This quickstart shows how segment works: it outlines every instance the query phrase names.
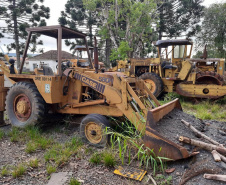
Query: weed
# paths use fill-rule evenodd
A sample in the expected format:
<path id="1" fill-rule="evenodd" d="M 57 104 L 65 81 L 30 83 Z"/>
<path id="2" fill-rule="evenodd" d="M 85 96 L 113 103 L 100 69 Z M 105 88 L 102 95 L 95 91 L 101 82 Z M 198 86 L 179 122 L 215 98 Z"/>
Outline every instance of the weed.
<path id="1" fill-rule="evenodd" d="M 155 178 L 158 184 L 161 185 L 171 185 L 172 183 L 172 176 L 169 176 L 167 177 L 161 174 L 160 174 L 155 177 Z"/>
<path id="2" fill-rule="evenodd" d="M 108 151 L 107 151 L 103 153 L 103 157 L 104 165 L 107 167 L 114 167 L 116 164 L 115 156 L 113 155 L 114 154 Z"/>
<path id="3" fill-rule="evenodd" d="M 87 148 L 85 148 L 85 154 L 88 154 L 93 153 L 93 148 L 89 147 Z"/>
<path id="4" fill-rule="evenodd" d="M 49 147 L 51 143 L 53 143 L 52 139 L 49 139 L 45 137 L 41 137 L 36 140 L 36 141 L 40 149 L 44 149 L 43 150 Z"/>
<path id="5" fill-rule="evenodd" d="M 97 165 L 101 163 L 102 156 L 98 153 L 94 153 L 91 157 L 89 161 L 90 161 L 90 163 Z"/>
<path id="6" fill-rule="evenodd" d="M 61 144 L 56 144 L 46 152 L 44 156 L 46 162 L 50 161 L 54 161 L 57 165 L 58 166 L 63 164 L 67 162 L 68 161 L 70 156 L 75 153 L 75 152 L 74 148 L 69 147 Z"/>
<path id="7" fill-rule="evenodd" d="M 0 129 L 0 141 L 4 136 L 5 135 L 3 131 L 3 130 Z"/>
<path id="8" fill-rule="evenodd" d="M 39 128 L 36 126 L 27 126 L 26 129 L 27 136 L 32 140 L 33 140 L 37 139 L 41 137 L 41 134 Z"/>
<path id="9" fill-rule="evenodd" d="M 69 185 L 80 185 L 80 182 L 77 180 L 73 178 L 71 178 L 70 181 Z"/>
<path id="10" fill-rule="evenodd" d="M 46 169 L 48 174 L 49 175 L 55 172 L 56 172 L 56 167 L 51 165 L 48 165 Z"/>
<path id="11" fill-rule="evenodd" d="M 13 179 L 14 178 L 16 178 L 22 176 L 26 171 L 26 166 L 22 164 L 18 164 L 20 165 L 16 166 L 12 172 Z"/>
<path id="12" fill-rule="evenodd" d="M 25 152 L 30 153 L 31 153 L 35 152 L 38 148 L 37 144 L 32 141 L 29 141 L 26 145 Z"/>
<path id="13" fill-rule="evenodd" d="M 12 129 L 9 133 L 10 138 L 11 142 L 13 142 L 24 141 L 24 140 L 26 136 L 26 134 L 20 129 L 16 127 L 12 127 Z"/>
<path id="14" fill-rule="evenodd" d="M 29 166 L 33 168 L 37 168 L 38 166 L 38 159 L 36 157 L 35 159 L 31 159 L 29 162 Z"/>
<path id="15" fill-rule="evenodd" d="M 9 174 L 8 167 L 6 166 L 4 166 L 1 172 L 1 176 L 7 176 Z"/>
<path id="16" fill-rule="evenodd" d="M 77 150 L 79 147 L 83 145 L 83 143 L 80 138 L 76 137 L 74 137 L 72 138 L 70 143 L 68 143 L 68 147 L 72 147 L 74 149 L 72 150 Z"/>
<path id="17" fill-rule="evenodd" d="M 123 165 L 125 161 L 124 158 L 128 159 L 128 161 L 129 165 L 132 161 L 132 160 L 137 159 L 140 161 L 140 165 L 145 165 L 147 169 L 150 166 L 152 166 L 154 173 L 159 169 L 158 164 L 160 164 L 161 170 L 163 170 L 165 164 L 162 162 L 165 160 L 169 160 L 169 159 L 161 157 L 156 156 L 153 150 L 151 150 L 147 147 L 144 146 L 142 140 L 142 134 L 128 121 L 121 123 L 121 125 L 117 123 L 117 120 L 115 120 L 118 125 L 120 133 L 110 129 L 107 129 L 107 134 L 111 135 L 110 140 L 112 145 L 112 149 L 116 149 L 118 153 L 122 163 Z"/>

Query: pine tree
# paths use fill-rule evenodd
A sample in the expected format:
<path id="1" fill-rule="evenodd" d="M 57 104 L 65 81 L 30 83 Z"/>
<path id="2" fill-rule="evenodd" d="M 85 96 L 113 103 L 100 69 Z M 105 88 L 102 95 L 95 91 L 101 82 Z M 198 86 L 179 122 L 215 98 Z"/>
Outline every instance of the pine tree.
<path id="1" fill-rule="evenodd" d="M 89 42 L 88 42 L 90 46 L 93 46 L 94 24 L 95 25 L 97 24 L 96 15 L 95 13 L 87 10 L 85 8 L 82 0 L 68 0 L 66 4 L 65 5 L 65 11 L 63 11 L 61 12 L 61 16 L 58 20 L 61 25 L 70 27 L 72 29 L 86 33 L 89 37 Z M 77 43 L 78 44 L 84 44 L 78 41 L 77 42 L 73 41 L 66 40 L 66 45 L 70 46 L 72 47 L 69 49 L 73 50 Z"/>
<path id="2" fill-rule="evenodd" d="M 16 50 L 17 62 L 17 66 L 19 69 L 20 63 L 20 55 L 24 46 L 24 40 L 26 39 L 27 35 L 26 28 L 28 27 L 45 26 L 46 24 L 45 19 L 49 18 L 50 9 L 41 4 L 45 1 L 43 0 L 0 0 L 1 5 L 0 8 L 0 19 L 1 21 L 5 21 L 6 25 L 5 27 L 1 27 L 2 36 L 12 36 L 14 42 L 10 44 L 7 46 L 8 50 L 14 49 Z M 38 35 L 33 35 L 31 39 L 32 49 L 31 47 L 31 52 L 37 51 L 36 50 L 37 44 L 42 44 L 42 41 L 38 40 Z M 20 41 L 22 40 L 23 42 Z"/>
<path id="3" fill-rule="evenodd" d="M 161 40 L 163 36 L 164 37 L 176 37 L 181 36 L 182 33 L 185 32 L 186 37 L 190 37 L 194 35 L 198 32 L 200 31 L 200 27 L 198 23 L 200 23 L 200 18 L 202 17 L 203 13 L 204 6 L 200 4 L 204 1 L 202 0 L 164 0 L 163 3 L 159 3 L 158 5 L 159 15 L 159 25 L 158 30 L 159 40 Z"/>
<path id="4" fill-rule="evenodd" d="M 196 44 L 196 49 L 202 52 L 205 45 L 207 45 L 208 57 L 211 58 L 225 58 L 226 56 L 226 18 L 225 20 L 226 14 L 226 3 L 215 3 L 206 8 L 204 12 L 204 18 L 201 25 L 201 32 L 197 35 Z"/>

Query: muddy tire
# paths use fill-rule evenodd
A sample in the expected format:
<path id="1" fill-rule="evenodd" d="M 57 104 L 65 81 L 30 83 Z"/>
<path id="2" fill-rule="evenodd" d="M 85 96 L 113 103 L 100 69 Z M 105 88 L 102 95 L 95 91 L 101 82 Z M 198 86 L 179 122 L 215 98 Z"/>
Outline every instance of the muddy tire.
<path id="1" fill-rule="evenodd" d="M 8 116 L 10 123 L 14 126 L 23 128 L 30 125 L 34 125 L 39 123 L 43 118 L 45 114 L 46 103 L 42 97 L 34 84 L 27 82 L 18 82 L 13 85 L 9 90 L 6 97 L 6 112 Z"/>
<path id="2" fill-rule="evenodd" d="M 105 135 L 106 127 L 110 127 L 110 125 L 107 119 L 103 116 L 99 114 L 90 114 L 83 118 L 82 122 L 81 120 L 80 129 L 80 134 L 83 141 L 93 146 L 100 148 L 102 148 L 106 146 L 109 140 L 109 135 Z"/>
<path id="3" fill-rule="evenodd" d="M 143 74 L 138 78 L 145 80 L 144 81 L 145 83 L 155 97 L 159 97 L 160 96 L 162 92 L 164 87 L 163 84 L 163 83 L 161 79 L 157 74 L 153 73 L 145 73 Z"/>

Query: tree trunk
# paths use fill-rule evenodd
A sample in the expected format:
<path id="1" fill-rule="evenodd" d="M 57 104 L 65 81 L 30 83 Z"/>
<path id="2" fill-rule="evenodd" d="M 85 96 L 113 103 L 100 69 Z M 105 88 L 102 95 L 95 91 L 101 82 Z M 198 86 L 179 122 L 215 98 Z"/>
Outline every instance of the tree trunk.
<path id="1" fill-rule="evenodd" d="M 107 38 L 106 41 L 106 61 L 107 67 L 110 67 L 110 58 L 111 44 L 111 39 Z"/>
<path id="2" fill-rule="evenodd" d="M 226 148 L 211 144 L 200 141 L 193 139 L 188 138 L 183 136 L 180 136 L 179 139 L 179 141 L 189 144 L 192 144 L 190 145 L 201 147 L 203 149 L 208 150 L 210 151 L 215 150 L 220 153 L 224 155 L 226 155 Z"/>
<path id="3" fill-rule="evenodd" d="M 183 123 L 189 128 L 198 136 L 207 140 L 213 144 L 216 145 L 223 147 L 223 145 L 222 145 L 216 141 L 209 137 L 199 131 L 189 123 L 182 119 L 181 122 Z"/>
<path id="4" fill-rule="evenodd" d="M 204 174 L 203 178 L 204 177 L 206 179 L 217 180 L 226 182 L 226 175 L 211 174 Z"/>
<path id="5" fill-rule="evenodd" d="M 21 68 L 20 67 L 20 51 L 19 42 L 18 31 L 17 20 L 17 16 L 15 12 L 16 3 L 15 1 L 17 0 L 13 0 L 13 14 L 12 18 L 13 16 L 14 28 L 14 38 L 16 47 L 16 51 L 17 65 L 17 69 Z"/>

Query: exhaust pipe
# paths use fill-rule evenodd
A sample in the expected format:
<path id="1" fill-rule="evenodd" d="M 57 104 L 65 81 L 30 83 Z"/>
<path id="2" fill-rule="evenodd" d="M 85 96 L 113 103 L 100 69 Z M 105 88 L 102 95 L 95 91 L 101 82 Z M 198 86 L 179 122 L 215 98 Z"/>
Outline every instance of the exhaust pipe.
<path id="1" fill-rule="evenodd" d="M 95 73 L 98 73 L 99 64 L 98 57 L 98 50 L 96 37 L 94 37 L 94 43 L 95 41 L 94 46 L 94 63 Z"/>

